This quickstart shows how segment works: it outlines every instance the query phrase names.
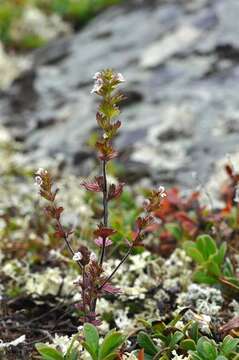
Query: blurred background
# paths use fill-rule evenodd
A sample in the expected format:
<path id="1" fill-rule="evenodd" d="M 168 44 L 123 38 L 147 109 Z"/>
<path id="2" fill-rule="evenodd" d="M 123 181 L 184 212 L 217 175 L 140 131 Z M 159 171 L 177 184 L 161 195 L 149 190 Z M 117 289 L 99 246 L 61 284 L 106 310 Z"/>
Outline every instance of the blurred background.
<path id="1" fill-rule="evenodd" d="M 221 176 L 220 170 L 223 162 L 228 161 L 228 153 L 232 162 L 238 161 L 239 139 L 238 63 L 239 55 L 239 4 L 238 0 L 77 0 L 0 0 L 0 119 L 2 139 L 11 138 L 19 150 L 18 159 L 22 165 L 47 166 L 69 170 L 80 176 L 87 176 L 95 164 L 93 145 L 95 139 L 97 96 L 90 95 L 94 73 L 108 67 L 113 68 L 124 75 L 126 82 L 122 89 L 128 97 L 122 107 L 122 129 L 116 144 L 120 150 L 120 160 L 114 172 L 129 182 L 150 181 L 170 186 L 175 184 L 192 189 L 198 184 L 217 184 Z"/>

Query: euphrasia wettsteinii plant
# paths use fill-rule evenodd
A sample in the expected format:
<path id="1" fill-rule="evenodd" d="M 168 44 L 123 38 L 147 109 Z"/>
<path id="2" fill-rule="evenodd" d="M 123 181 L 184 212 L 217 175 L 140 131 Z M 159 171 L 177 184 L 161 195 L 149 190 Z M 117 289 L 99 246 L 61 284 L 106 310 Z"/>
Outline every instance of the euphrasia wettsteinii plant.
<path id="1" fill-rule="evenodd" d="M 72 257 L 80 267 L 81 275 L 81 279 L 77 283 L 81 290 L 81 302 L 78 307 L 81 312 L 80 322 L 83 323 L 87 322 L 96 325 L 100 324 L 99 316 L 96 312 L 97 299 L 108 293 L 115 294 L 120 293 L 120 289 L 111 284 L 111 280 L 119 268 L 126 260 L 131 253 L 134 247 L 143 246 L 143 241 L 146 230 L 154 221 L 153 212 L 159 208 L 162 198 L 166 195 L 163 187 L 152 191 L 149 197 L 143 204 L 143 214 L 136 219 L 135 226 L 130 239 L 126 239 L 128 248 L 126 253 L 120 262 L 111 273 L 107 275 L 104 271 L 104 262 L 107 261 L 106 256 L 106 250 L 112 243 L 111 236 L 117 232 L 109 225 L 108 216 L 108 208 L 109 202 L 120 197 L 124 187 L 123 183 L 114 184 L 108 183 L 107 174 L 107 164 L 118 155 L 117 150 L 114 148 L 113 141 L 121 126 L 121 122 L 115 119 L 120 115 L 119 103 L 124 99 L 124 95 L 116 91 L 117 87 L 125 81 L 123 77 L 120 73 L 115 73 L 110 68 L 101 72 L 96 73 L 94 77 L 95 83 L 91 93 L 98 95 L 101 99 L 96 116 L 96 120 L 101 131 L 101 133 L 95 145 L 101 167 L 101 174 L 90 182 L 83 182 L 82 186 L 88 191 L 102 194 L 102 201 L 103 215 L 102 220 L 98 225 L 94 232 L 94 243 L 98 246 L 99 250 L 98 258 L 88 247 L 81 245 L 76 252 L 72 247 L 70 239 L 73 234 L 72 230 L 68 230 L 62 225 L 61 218 L 63 210 L 63 206 L 58 206 L 56 200 L 58 189 L 54 190 L 51 176 L 45 169 L 39 169 L 36 174 L 35 180 L 39 188 L 40 195 L 48 201 L 48 205 L 45 209 L 46 213 L 55 223 L 55 235 L 60 239 L 64 240 L 67 247 Z"/>

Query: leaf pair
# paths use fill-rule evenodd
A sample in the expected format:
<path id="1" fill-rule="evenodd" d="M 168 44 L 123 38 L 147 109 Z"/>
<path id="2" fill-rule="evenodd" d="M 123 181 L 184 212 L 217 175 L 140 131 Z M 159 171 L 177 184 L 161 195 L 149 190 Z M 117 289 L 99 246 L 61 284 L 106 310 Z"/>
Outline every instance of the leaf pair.
<path id="1" fill-rule="evenodd" d="M 86 323 L 84 326 L 84 335 L 85 339 L 83 343 L 84 348 L 86 349 L 91 356 L 92 360 L 112 360 L 117 358 L 118 351 L 124 342 L 125 338 L 121 333 L 113 329 L 106 336 L 100 345 L 98 330 L 92 324 Z"/>

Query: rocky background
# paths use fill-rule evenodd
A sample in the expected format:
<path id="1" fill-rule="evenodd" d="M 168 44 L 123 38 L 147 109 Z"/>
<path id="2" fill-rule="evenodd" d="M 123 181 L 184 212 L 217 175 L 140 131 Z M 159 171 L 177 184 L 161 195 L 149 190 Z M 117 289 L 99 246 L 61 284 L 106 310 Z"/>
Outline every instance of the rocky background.
<path id="1" fill-rule="evenodd" d="M 236 157 L 239 150 L 239 81 L 239 36 L 239 0 L 162 0 L 158 1 L 135 1 L 113 7 L 100 14 L 81 30 L 72 34 L 65 28 L 61 30 L 62 35 L 44 47 L 35 51 L 31 54 L 14 60 L 2 51 L 0 63 L 2 83 L 2 90 L 0 102 L 0 123 L 9 129 L 12 136 L 21 143 L 25 162 L 37 166 L 51 163 L 71 168 L 77 175 L 86 176 L 91 169 L 94 153 L 88 145 L 89 139 L 95 128 L 95 113 L 98 99 L 90 93 L 93 82 L 92 77 L 95 72 L 107 67 L 112 67 L 124 75 L 126 82 L 122 90 L 127 94 L 128 98 L 124 104 L 122 117 L 123 127 L 117 142 L 121 153 L 121 162 L 126 164 L 126 174 L 130 182 L 150 176 L 153 181 L 169 185 L 175 184 L 190 188 L 195 187 L 195 173 L 202 184 L 208 181 L 216 171 L 217 165 L 229 153 Z"/>

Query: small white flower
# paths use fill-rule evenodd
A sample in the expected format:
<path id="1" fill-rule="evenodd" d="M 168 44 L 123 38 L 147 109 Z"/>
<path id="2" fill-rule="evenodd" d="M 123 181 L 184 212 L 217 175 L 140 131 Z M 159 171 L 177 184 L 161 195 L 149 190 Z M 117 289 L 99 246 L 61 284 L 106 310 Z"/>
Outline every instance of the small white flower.
<path id="1" fill-rule="evenodd" d="M 94 80 L 96 80 L 100 78 L 101 78 L 101 73 L 100 72 L 96 72 L 93 77 Z"/>
<path id="2" fill-rule="evenodd" d="M 104 139 L 108 139 L 108 135 L 105 133 L 104 132 L 103 137 Z"/>
<path id="3" fill-rule="evenodd" d="M 101 89 L 103 85 L 103 80 L 101 78 L 97 78 L 93 87 L 91 91 L 91 93 L 98 93 Z"/>
<path id="4" fill-rule="evenodd" d="M 82 253 L 80 252 L 76 252 L 73 257 L 73 260 L 76 261 L 80 261 L 82 258 Z"/>
<path id="5" fill-rule="evenodd" d="M 35 183 L 33 184 L 39 187 L 42 185 L 42 181 L 43 182 L 41 177 L 40 176 L 36 176 L 35 179 Z"/>
<path id="6" fill-rule="evenodd" d="M 125 79 L 121 73 L 117 73 L 117 77 L 116 77 L 118 81 L 122 83 L 123 82 L 125 82 Z"/>
<path id="7" fill-rule="evenodd" d="M 239 182 L 236 186 L 235 193 L 234 202 L 239 203 Z"/>
<path id="8" fill-rule="evenodd" d="M 46 174 L 47 174 L 47 170 L 43 169 L 44 168 L 39 168 L 36 173 L 36 175 L 42 176 Z"/>
<path id="9" fill-rule="evenodd" d="M 163 186 L 159 186 L 158 190 L 160 194 L 161 197 L 163 198 L 167 196 L 165 192 L 165 188 Z"/>
<path id="10" fill-rule="evenodd" d="M 94 254 L 96 253 L 91 253 L 90 258 L 91 261 L 96 261 L 97 259 L 96 255 Z"/>

